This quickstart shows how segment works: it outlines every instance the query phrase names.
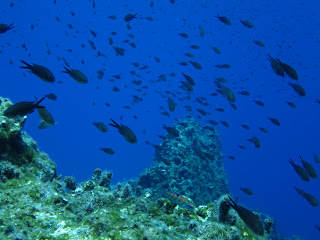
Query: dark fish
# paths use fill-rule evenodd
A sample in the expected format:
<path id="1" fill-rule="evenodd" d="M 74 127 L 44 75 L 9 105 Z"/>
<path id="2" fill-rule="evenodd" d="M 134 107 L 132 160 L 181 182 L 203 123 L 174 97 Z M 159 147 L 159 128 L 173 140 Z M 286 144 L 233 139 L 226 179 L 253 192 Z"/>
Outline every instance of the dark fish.
<path id="1" fill-rule="evenodd" d="M 319 205 L 317 199 L 312 195 L 308 193 L 307 193 L 300 189 L 295 186 L 294 187 L 298 193 L 308 201 L 310 205 L 314 206 L 315 207 Z"/>
<path id="2" fill-rule="evenodd" d="M 135 18 L 136 18 L 137 13 L 133 14 L 130 13 L 128 14 L 124 17 L 124 21 L 126 22 L 130 22 L 131 21 Z"/>
<path id="3" fill-rule="evenodd" d="M 228 122 L 224 121 L 220 121 L 225 127 L 229 127 L 230 126 Z"/>
<path id="4" fill-rule="evenodd" d="M 277 59 L 278 63 L 280 64 L 287 75 L 291 78 L 295 80 L 298 80 L 298 75 L 295 69 L 289 65 L 280 61 L 281 60 Z"/>
<path id="5" fill-rule="evenodd" d="M 253 28 L 253 24 L 248 20 L 244 20 L 240 19 L 240 21 L 245 27 L 249 28 Z"/>
<path id="6" fill-rule="evenodd" d="M 295 91 L 297 93 L 301 96 L 305 96 L 306 94 L 305 90 L 304 89 L 301 85 L 294 83 L 289 82 L 288 84 L 291 86 L 292 86 L 292 87 Z"/>
<path id="7" fill-rule="evenodd" d="M 315 225 L 315 228 L 320 231 L 320 227 L 317 225 Z"/>
<path id="8" fill-rule="evenodd" d="M 218 122 L 214 120 L 208 120 L 209 123 L 215 126 L 218 125 Z"/>
<path id="9" fill-rule="evenodd" d="M 242 95 L 249 96 L 250 94 L 250 92 L 246 91 L 239 91 L 241 92 L 237 92 Z"/>
<path id="10" fill-rule="evenodd" d="M 278 119 L 274 118 L 268 117 L 271 122 L 277 126 L 280 126 L 280 121 Z"/>
<path id="11" fill-rule="evenodd" d="M 214 66 L 220 69 L 227 68 L 225 69 L 232 67 L 228 64 L 218 64 Z"/>
<path id="12" fill-rule="evenodd" d="M 191 76 L 187 75 L 182 72 L 183 73 L 181 73 L 184 77 L 190 84 L 194 86 L 195 85 L 195 81 L 194 80 Z"/>
<path id="13" fill-rule="evenodd" d="M 245 124 L 240 124 L 240 126 L 241 126 L 245 129 L 249 130 L 250 128 L 251 127 Z"/>
<path id="14" fill-rule="evenodd" d="M 244 188 L 240 187 L 240 191 L 241 190 L 248 195 L 253 195 L 253 194 L 252 190 L 248 188 Z"/>
<path id="15" fill-rule="evenodd" d="M 118 129 L 119 133 L 123 136 L 126 141 L 130 143 L 137 143 L 137 139 L 136 136 L 132 130 L 128 127 L 122 124 L 121 125 L 117 124 L 114 120 L 110 119 L 113 123 L 113 124 L 110 123 L 109 125 L 114 127 Z"/>
<path id="16" fill-rule="evenodd" d="M 306 170 L 300 166 L 296 165 L 293 161 L 294 160 L 290 159 L 289 162 L 293 167 L 295 171 L 302 180 L 309 182 L 310 179 L 308 174 Z"/>
<path id="17" fill-rule="evenodd" d="M 256 148 L 260 148 L 261 146 L 260 140 L 255 136 L 251 137 L 253 138 L 248 139 L 248 141 L 253 143 L 254 144 Z"/>
<path id="18" fill-rule="evenodd" d="M 264 128 L 265 127 L 261 127 L 259 128 L 262 132 L 267 133 L 269 132 L 268 129 Z"/>
<path id="19" fill-rule="evenodd" d="M 97 127 L 99 131 L 104 133 L 108 131 L 108 129 L 106 125 L 102 122 L 92 122 L 93 125 Z"/>
<path id="20" fill-rule="evenodd" d="M 261 101 L 257 100 L 253 100 L 253 103 L 254 101 L 257 105 L 261 106 L 264 106 L 264 103 Z"/>
<path id="21" fill-rule="evenodd" d="M 113 149 L 109 148 L 101 148 L 99 149 L 107 154 L 112 155 L 115 153 Z"/>
<path id="22" fill-rule="evenodd" d="M 179 87 L 182 89 L 190 92 L 193 91 L 193 87 L 191 83 L 183 81 L 181 81 L 182 85 Z"/>
<path id="23" fill-rule="evenodd" d="M 88 79 L 85 74 L 78 70 L 74 69 L 69 69 L 65 67 L 64 66 L 65 70 L 63 71 L 61 71 L 68 74 L 77 82 L 81 84 L 85 84 L 88 83 Z"/>
<path id="24" fill-rule="evenodd" d="M 14 104 L 7 108 L 4 112 L 4 116 L 8 117 L 9 118 L 13 118 L 19 116 L 21 117 L 27 115 L 31 113 L 37 108 L 43 108 L 45 107 L 38 105 L 46 98 L 44 97 L 39 100 L 40 101 L 26 102 L 19 102 Z"/>
<path id="25" fill-rule="evenodd" d="M 200 69 L 198 70 L 202 69 L 202 67 L 200 63 L 192 61 L 189 61 L 191 64 L 195 69 Z"/>
<path id="26" fill-rule="evenodd" d="M 0 34 L 3 33 L 4 33 L 13 28 L 14 28 L 13 23 L 12 23 L 8 25 L 6 24 L 0 24 Z"/>
<path id="27" fill-rule="evenodd" d="M 217 47 L 211 46 L 211 47 L 216 54 L 221 54 L 221 50 Z"/>
<path id="28" fill-rule="evenodd" d="M 306 161 L 299 155 L 301 162 L 304 168 L 307 172 L 311 178 L 317 178 L 317 174 L 315 169 L 314 168 L 310 163 Z"/>
<path id="29" fill-rule="evenodd" d="M 195 49 L 199 49 L 201 48 L 197 45 L 191 45 L 190 48 Z"/>
<path id="30" fill-rule="evenodd" d="M 262 41 L 258 40 L 253 40 L 253 42 L 257 45 L 261 47 L 264 47 L 265 45 Z"/>
<path id="31" fill-rule="evenodd" d="M 168 105 L 170 112 L 173 112 L 175 109 L 175 104 L 172 98 L 170 97 L 168 97 Z"/>
<path id="32" fill-rule="evenodd" d="M 281 65 L 278 61 L 269 55 L 268 54 L 269 58 L 268 60 L 270 60 L 271 66 L 273 70 L 277 75 L 285 77 L 283 76 L 285 76 L 283 67 Z"/>
<path id="33" fill-rule="evenodd" d="M 291 107 L 294 108 L 296 108 L 296 104 L 292 102 L 288 101 L 285 102 Z"/>
<path id="34" fill-rule="evenodd" d="M 51 94 L 47 94 L 46 97 L 51 100 L 56 100 L 57 98 L 57 96 L 53 93 L 49 93 Z"/>
<path id="35" fill-rule="evenodd" d="M 113 47 L 116 52 L 117 57 L 118 55 L 123 56 L 124 56 L 125 49 L 123 48 L 113 46 Z"/>
<path id="36" fill-rule="evenodd" d="M 171 135 L 175 137 L 179 137 L 179 131 L 173 127 L 168 127 L 165 125 L 163 125 L 163 128 Z"/>
<path id="37" fill-rule="evenodd" d="M 231 25 L 231 21 L 225 16 L 220 16 L 218 13 L 216 17 L 223 23 L 227 25 Z"/>
<path id="38" fill-rule="evenodd" d="M 315 153 L 313 153 L 315 162 L 319 164 L 320 164 L 320 157 Z"/>
<path id="39" fill-rule="evenodd" d="M 51 82 L 52 84 L 55 80 L 55 78 L 51 71 L 47 68 L 43 66 L 35 64 L 29 64 L 22 60 L 20 61 L 26 65 L 27 66 L 20 66 L 20 68 L 25 68 L 30 70 L 31 72 L 42 80 L 46 82 Z"/>
<path id="40" fill-rule="evenodd" d="M 188 38 L 188 34 L 186 33 L 180 33 L 178 34 L 184 38 Z"/>
<path id="41" fill-rule="evenodd" d="M 222 86 L 221 90 L 220 88 L 221 93 L 228 101 L 232 103 L 235 102 L 236 98 L 235 100 L 235 96 L 233 92 L 230 88 L 223 86 Z"/>
<path id="42" fill-rule="evenodd" d="M 229 195 L 230 202 L 229 203 L 234 209 L 238 214 L 239 216 L 248 227 L 255 233 L 262 236 L 264 235 L 264 229 L 259 217 L 257 214 L 255 214 L 249 210 L 235 203 Z"/>
<path id="43" fill-rule="evenodd" d="M 38 128 L 41 129 L 55 125 L 56 123 L 53 118 L 49 111 L 44 107 L 42 108 L 37 108 L 37 111 L 42 121 Z"/>

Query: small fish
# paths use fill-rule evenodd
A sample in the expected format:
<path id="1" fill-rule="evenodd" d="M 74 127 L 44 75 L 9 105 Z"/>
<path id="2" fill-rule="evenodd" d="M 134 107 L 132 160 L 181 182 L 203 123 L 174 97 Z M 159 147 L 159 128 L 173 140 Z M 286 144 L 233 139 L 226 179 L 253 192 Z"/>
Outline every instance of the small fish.
<path id="1" fill-rule="evenodd" d="M 235 203 L 229 195 L 229 198 L 231 202 L 229 202 L 230 206 L 237 212 L 239 216 L 248 227 L 255 233 L 261 236 L 265 235 L 264 234 L 264 229 L 259 217 L 257 214 L 255 214 L 249 210 Z"/>
<path id="2" fill-rule="evenodd" d="M 240 187 L 241 192 L 242 191 L 248 195 L 253 195 L 253 194 L 252 190 L 248 188 L 244 188 Z"/>
<path id="3" fill-rule="evenodd" d="M 129 22 L 133 20 L 134 18 L 138 18 L 136 17 L 137 13 L 133 14 L 129 13 L 130 14 L 126 14 L 124 18 L 125 23 L 126 22 Z"/>
<path id="4" fill-rule="evenodd" d="M 107 126 L 102 122 L 92 122 L 93 125 L 96 126 L 99 131 L 103 133 L 107 132 L 108 130 Z"/>
<path id="5" fill-rule="evenodd" d="M 168 127 L 165 125 L 163 125 L 163 128 L 171 135 L 175 137 L 179 137 L 179 131 L 173 127 Z"/>
<path id="6" fill-rule="evenodd" d="M 253 137 L 247 140 L 248 141 L 253 143 L 254 144 L 256 148 L 260 148 L 261 146 L 260 140 L 255 136 L 253 136 Z"/>
<path id="7" fill-rule="evenodd" d="M 253 28 L 253 24 L 248 20 L 244 20 L 240 19 L 240 21 L 245 27 L 249 28 Z"/>
<path id="8" fill-rule="evenodd" d="M 184 33 L 179 33 L 180 36 L 184 38 L 188 38 L 190 36 L 188 34 L 183 32 Z"/>
<path id="9" fill-rule="evenodd" d="M 125 49 L 120 47 L 113 46 L 113 48 L 116 52 L 117 57 L 118 55 L 123 56 L 124 56 Z"/>
<path id="10" fill-rule="evenodd" d="M 253 41 L 257 46 L 264 47 L 265 45 L 262 41 L 258 40 L 253 40 Z"/>
<path id="11" fill-rule="evenodd" d="M 170 97 L 168 97 L 168 105 L 170 112 L 173 112 L 175 109 L 175 104 L 172 98 Z"/>
<path id="12" fill-rule="evenodd" d="M 218 13 L 216 17 L 217 18 L 223 23 L 227 25 L 231 25 L 231 21 L 225 16 L 220 16 Z"/>
<path id="13" fill-rule="evenodd" d="M 22 60 L 20 61 L 26 65 L 24 66 L 20 66 L 20 68 L 22 68 L 29 69 L 31 72 L 42 80 L 46 82 L 48 82 L 53 83 L 55 80 L 55 78 L 51 71 L 47 68 L 41 65 L 33 64 L 26 63 L 26 62 Z"/>
<path id="14" fill-rule="evenodd" d="M 41 129 L 55 125 L 56 123 L 53 118 L 49 111 L 44 107 L 42 108 L 37 108 L 37 111 L 42 121 L 40 125 L 39 124 L 38 128 Z"/>
<path id="15" fill-rule="evenodd" d="M 312 195 L 308 193 L 307 193 L 300 189 L 295 186 L 294 187 L 299 194 L 307 200 L 309 204 L 315 207 L 319 205 L 318 202 L 318 200 Z"/>
<path id="16" fill-rule="evenodd" d="M 277 59 L 278 62 L 282 67 L 285 72 L 291 79 L 298 80 L 298 75 L 295 69 L 289 65 L 280 61 L 281 60 Z"/>
<path id="17" fill-rule="evenodd" d="M 272 68 L 275 73 L 280 76 L 284 77 L 285 75 L 284 69 L 283 68 L 279 62 L 275 59 L 269 55 L 267 56 L 269 56 L 268 60 L 270 61 L 271 65 Z"/>
<path id="18" fill-rule="evenodd" d="M 113 149 L 109 148 L 101 148 L 99 149 L 107 154 L 112 155 L 115 153 Z"/>
<path id="19" fill-rule="evenodd" d="M 187 198 L 177 194 L 166 191 L 165 194 L 165 195 L 169 200 L 178 205 L 188 210 L 194 210 L 194 208 L 192 204 Z"/>
<path id="20" fill-rule="evenodd" d="M 240 124 L 240 126 L 241 126 L 245 129 L 249 130 L 250 128 L 251 127 L 245 124 Z"/>
<path id="21" fill-rule="evenodd" d="M 268 117 L 268 118 L 274 125 L 279 126 L 281 125 L 279 124 L 281 124 L 279 120 L 275 118 Z"/>
<path id="22" fill-rule="evenodd" d="M 200 69 L 198 70 L 202 69 L 202 67 L 200 63 L 192 61 L 189 61 L 189 63 L 196 69 Z"/>
<path id="23" fill-rule="evenodd" d="M 14 118 L 18 116 L 22 117 L 31 113 L 37 108 L 44 108 L 44 106 L 40 106 L 39 104 L 46 98 L 44 97 L 39 100 L 40 101 L 26 102 L 19 102 L 12 105 L 5 110 L 3 115 L 9 118 Z"/>
<path id="24" fill-rule="evenodd" d="M 137 144 L 137 140 L 136 136 L 132 130 L 128 127 L 122 124 L 120 125 L 114 121 L 115 120 L 110 119 L 113 123 L 114 124 L 110 123 L 109 125 L 114 127 L 118 129 L 119 132 L 124 138 L 127 142 L 135 144 L 136 142 Z"/>
<path id="25" fill-rule="evenodd" d="M 315 153 L 313 153 L 315 162 L 319 164 L 320 164 L 320 157 Z"/>
<path id="26" fill-rule="evenodd" d="M 320 227 L 317 225 L 315 225 L 315 228 L 320 231 Z"/>
<path id="27" fill-rule="evenodd" d="M 317 178 L 317 174 L 315 169 L 314 168 L 310 163 L 306 161 L 299 155 L 301 162 L 304 168 L 307 172 L 310 177 L 313 178 Z"/>
<path id="28" fill-rule="evenodd" d="M 64 66 L 65 70 L 63 71 L 61 71 L 68 74 L 77 82 L 81 84 L 85 84 L 88 83 L 88 79 L 85 74 L 78 70 L 74 69 L 69 69 L 65 67 Z"/>
<path id="29" fill-rule="evenodd" d="M 257 100 L 253 100 L 253 102 L 254 102 L 258 105 L 262 107 L 264 106 L 264 103 L 261 101 Z"/>
<path id="30" fill-rule="evenodd" d="M 54 93 L 50 93 L 46 95 L 47 98 L 54 101 L 55 99 L 56 101 L 57 97 Z"/>
<path id="31" fill-rule="evenodd" d="M 309 176 L 306 170 L 300 166 L 295 164 L 291 158 L 289 161 L 289 162 L 293 167 L 295 171 L 302 180 L 309 182 L 310 180 Z"/>
<path id="32" fill-rule="evenodd" d="M 289 82 L 288 84 L 293 88 L 295 92 L 299 94 L 301 96 L 306 96 L 306 94 L 305 90 L 301 85 L 294 83 Z"/>

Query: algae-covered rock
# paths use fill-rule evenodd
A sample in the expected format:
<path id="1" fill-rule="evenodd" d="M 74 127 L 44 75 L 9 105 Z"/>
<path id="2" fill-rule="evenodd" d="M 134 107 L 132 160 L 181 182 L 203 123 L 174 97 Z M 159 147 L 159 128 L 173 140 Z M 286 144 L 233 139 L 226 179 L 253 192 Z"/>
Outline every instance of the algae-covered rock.
<path id="1" fill-rule="evenodd" d="M 166 135 L 162 144 L 163 150 L 156 153 L 154 166 L 144 172 L 139 179 L 131 180 L 125 183 L 120 183 L 114 188 L 110 186 L 112 175 L 110 171 L 95 170 L 91 179 L 78 184 L 73 177 L 65 177 L 64 182 L 61 176 L 56 174 L 56 165 L 50 159 L 48 155 L 39 151 L 36 144 L 27 133 L 22 132 L 21 121 L 26 118 L 18 119 L 6 119 L 1 114 L 11 103 L 1 98 L 0 112 L 0 142 L 4 144 L 0 148 L 0 239 L 133 239 L 146 240 L 155 239 L 159 240 L 172 239 L 195 239 L 199 240 L 210 239 L 232 240 L 241 239 L 267 239 L 272 230 L 273 220 L 260 215 L 265 224 L 265 237 L 260 237 L 254 234 L 243 222 L 234 210 L 230 209 L 222 211 L 221 207 L 227 199 L 227 195 L 219 196 L 228 192 L 226 180 L 221 159 L 220 145 L 216 131 L 212 128 L 202 127 L 195 121 L 190 118 L 178 123 L 176 128 L 179 132 L 179 140 Z M 191 211 L 177 205 L 166 198 L 155 193 L 162 188 L 174 190 L 190 195 L 199 204 L 201 200 L 194 195 L 200 193 L 206 203 L 197 207 Z M 207 172 L 209 170 L 221 171 L 219 177 Z M 171 166 L 164 164 L 161 157 L 171 162 Z M 20 149 L 15 154 L 14 148 Z M 203 193 L 208 190 L 207 196 Z M 223 213 L 225 218 L 220 218 Z"/>

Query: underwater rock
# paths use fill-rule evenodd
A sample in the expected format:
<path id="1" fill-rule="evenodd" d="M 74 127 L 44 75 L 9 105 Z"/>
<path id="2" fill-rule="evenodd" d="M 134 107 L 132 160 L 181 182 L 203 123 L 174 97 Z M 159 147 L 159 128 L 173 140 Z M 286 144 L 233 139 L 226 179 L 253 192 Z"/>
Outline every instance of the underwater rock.
<path id="1" fill-rule="evenodd" d="M 150 188 L 153 192 L 152 199 L 160 198 L 163 191 L 171 191 L 188 196 L 194 201 L 196 205 L 208 203 L 217 199 L 224 194 L 229 193 L 227 181 L 222 160 L 221 145 L 218 134 L 215 129 L 209 126 L 201 126 L 199 122 L 190 117 L 186 117 L 183 121 L 178 121 L 174 127 L 179 133 L 179 137 L 173 138 L 168 134 L 164 137 L 160 147 L 155 150 L 154 165 L 143 172 L 138 179 L 133 181 L 133 187 L 141 186 L 144 189 Z"/>
<path id="2" fill-rule="evenodd" d="M 66 188 L 68 188 L 70 190 L 75 190 L 76 188 L 76 179 L 74 177 L 70 176 L 66 176 L 64 179 L 64 181 L 66 184 Z"/>

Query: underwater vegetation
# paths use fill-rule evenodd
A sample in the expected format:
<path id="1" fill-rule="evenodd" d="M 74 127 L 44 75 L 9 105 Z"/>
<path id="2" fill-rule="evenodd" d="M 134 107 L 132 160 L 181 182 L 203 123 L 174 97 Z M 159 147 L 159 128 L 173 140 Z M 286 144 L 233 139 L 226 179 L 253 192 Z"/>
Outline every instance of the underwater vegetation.
<path id="1" fill-rule="evenodd" d="M 266 239 L 271 236 L 275 239 L 286 239 L 272 232 L 274 220 L 265 215 L 251 212 L 234 202 L 230 202 L 229 196 L 225 194 L 228 190 L 219 149 L 218 135 L 212 127 L 201 127 L 198 122 L 190 118 L 178 122 L 176 128 L 184 141 L 173 140 L 174 136 L 166 135 L 159 151 L 170 151 L 166 145 L 181 144 L 175 151 L 180 152 L 180 159 L 165 159 L 171 164 L 165 164 L 161 158 L 161 152 L 156 153 L 154 166 L 147 170 L 137 179 L 111 186 L 112 172 L 99 169 L 94 170 L 92 178 L 81 183 L 77 183 L 74 177 L 68 176 L 63 179 L 56 171 L 56 165 L 46 153 L 39 151 L 37 144 L 26 132 L 21 131 L 26 118 L 8 118 L 3 115 L 4 110 L 13 104 L 7 99 L 1 98 L 0 113 L 0 139 L 1 143 L 0 158 L 0 239 L 7 239 L 167 239 L 219 239 L 223 240 L 250 239 Z M 203 201 L 196 197 L 194 203 L 186 197 L 167 192 L 167 197 L 160 196 L 153 200 L 159 187 L 152 173 L 161 169 L 173 174 L 194 174 L 198 172 L 186 172 L 187 166 L 191 163 L 191 159 L 197 163 L 204 162 L 199 167 L 209 167 L 221 170 L 222 183 L 206 174 L 199 177 L 211 177 L 212 184 L 219 186 L 212 191 L 211 201 L 208 195 L 203 205 L 197 205 Z M 182 189 L 180 184 L 172 184 L 177 180 L 161 180 L 168 183 L 167 189 L 177 190 L 195 196 L 202 186 L 195 184 L 195 191 L 187 185 L 187 189 Z M 186 146 L 181 143 L 192 146 L 187 154 L 191 156 L 188 161 L 181 157 Z M 152 186 L 144 187 L 146 174 L 150 176 Z M 260 226 L 258 234 L 251 230 L 256 226 Z M 211 141 L 203 143 L 210 136 Z M 185 126 L 182 131 L 180 125 Z"/>

